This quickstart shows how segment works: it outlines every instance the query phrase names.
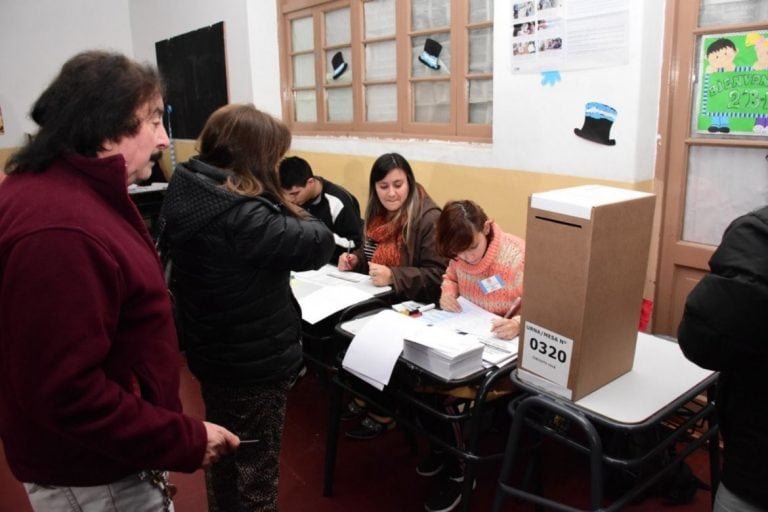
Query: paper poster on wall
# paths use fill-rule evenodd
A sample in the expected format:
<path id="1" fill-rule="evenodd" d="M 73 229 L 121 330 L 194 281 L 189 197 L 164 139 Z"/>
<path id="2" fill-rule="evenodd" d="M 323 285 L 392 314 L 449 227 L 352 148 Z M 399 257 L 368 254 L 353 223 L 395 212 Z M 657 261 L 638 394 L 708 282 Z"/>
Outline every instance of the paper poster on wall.
<path id="1" fill-rule="evenodd" d="M 561 70 L 583 69 L 624 64 L 628 61 L 629 0 L 512 0 L 511 67 L 513 72 L 537 72 L 556 69 Z"/>
<path id="2" fill-rule="evenodd" d="M 761 136 L 768 136 L 768 43 L 768 32 L 742 32 L 738 33 L 717 34 L 703 37 L 698 69 L 699 85 L 696 131 L 700 133 L 719 133 Z"/>

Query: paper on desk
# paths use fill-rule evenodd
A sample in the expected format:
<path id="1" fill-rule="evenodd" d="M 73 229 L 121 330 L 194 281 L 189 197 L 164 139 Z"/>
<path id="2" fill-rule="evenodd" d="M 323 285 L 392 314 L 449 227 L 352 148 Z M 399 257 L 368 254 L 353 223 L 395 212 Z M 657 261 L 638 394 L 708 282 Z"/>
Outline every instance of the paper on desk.
<path id="1" fill-rule="evenodd" d="M 371 317 L 353 338 L 342 362 L 342 367 L 380 390 L 388 383 L 395 365 L 402 351 L 405 334 L 414 327 L 414 320 L 392 310 L 384 310 Z"/>
<path id="2" fill-rule="evenodd" d="M 306 295 L 296 297 L 302 309 L 302 319 L 310 324 L 314 324 L 323 319 L 354 304 L 368 300 L 372 298 L 371 294 L 352 286 L 344 285 L 337 286 L 324 286 Z"/>
<path id="3" fill-rule="evenodd" d="M 380 295 L 390 291 L 392 287 L 386 286 L 379 287 L 374 285 L 368 275 L 355 272 L 344 272 L 340 271 L 333 265 L 326 264 L 326 265 L 317 270 L 297 272 L 293 274 L 297 281 L 310 283 L 321 286 L 334 286 L 345 285 L 352 286 L 358 289 L 366 292 L 373 296 Z"/>
<path id="4" fill-rule="evenodd" d="M 475 336 L 486 346 L 483 352 L 483 360 L 499 366 L 517 357 L 518 342 L 517 338 L 510 340 L 502 340 L 496 337 L 491 330 L 493 320 L 503 318 L 480 307 L 463 297 L 458 297 L 458 301 L 463 311 L 457 313 L 433 310 L 423 313 L 421 321 L 438 326 L 451 329 Z"/>

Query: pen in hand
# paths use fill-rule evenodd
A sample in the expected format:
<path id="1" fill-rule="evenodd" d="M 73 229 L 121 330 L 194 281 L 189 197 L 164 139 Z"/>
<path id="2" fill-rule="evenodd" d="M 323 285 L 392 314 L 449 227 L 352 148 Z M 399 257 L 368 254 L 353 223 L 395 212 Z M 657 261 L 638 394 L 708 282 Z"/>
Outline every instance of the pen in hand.
<path id="1" fill-rule="evenodd" d="M 517 312 L 520 308 L 521 304 L 521 297 L 517 297 L 512 303 L 509 309 L 505 314 L 503 317 L 505 319 L 509 319 L 513 317 Z"/>
<path id="2" fill-rule="evenodd" d="M 351 255 L 352 241 L 350 240 L 347 241 L 347 245 L 346 258 L 347 264 L 351 266 L 350 257 Z"/>

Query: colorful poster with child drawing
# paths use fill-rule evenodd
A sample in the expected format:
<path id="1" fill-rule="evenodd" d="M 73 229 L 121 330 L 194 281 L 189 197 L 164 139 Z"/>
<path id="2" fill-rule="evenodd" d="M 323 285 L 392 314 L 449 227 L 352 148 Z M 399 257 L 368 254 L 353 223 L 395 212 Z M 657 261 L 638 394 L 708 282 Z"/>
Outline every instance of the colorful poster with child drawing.
<path id="1" fill-rule="evenodd" d="M 696 130 L 700 133 L 768 136 L 768 33 L 757 32 L 712 35 L 702 38 L 702 53 L 699 66 L 700 88 Z"/>

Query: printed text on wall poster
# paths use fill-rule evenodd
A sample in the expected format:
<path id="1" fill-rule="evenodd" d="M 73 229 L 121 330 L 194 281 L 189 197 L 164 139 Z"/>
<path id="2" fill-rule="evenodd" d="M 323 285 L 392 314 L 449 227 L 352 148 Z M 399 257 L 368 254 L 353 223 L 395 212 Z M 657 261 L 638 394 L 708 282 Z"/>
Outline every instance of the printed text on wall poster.
<path id="1" fill-rule="evenodd" d="M 511 62 L 512 72 L 537 72 L 551 70 L 585 69 L 625 64 L 628 60 L 629 0 L 512 0 Z"/>

